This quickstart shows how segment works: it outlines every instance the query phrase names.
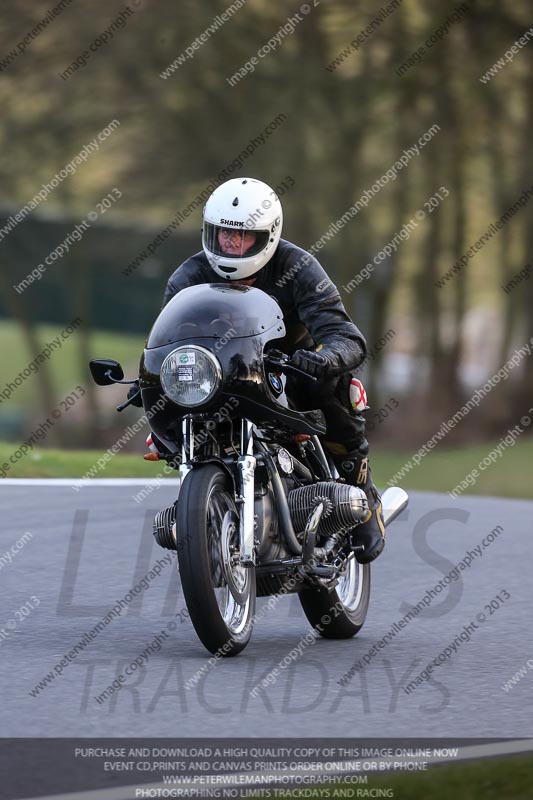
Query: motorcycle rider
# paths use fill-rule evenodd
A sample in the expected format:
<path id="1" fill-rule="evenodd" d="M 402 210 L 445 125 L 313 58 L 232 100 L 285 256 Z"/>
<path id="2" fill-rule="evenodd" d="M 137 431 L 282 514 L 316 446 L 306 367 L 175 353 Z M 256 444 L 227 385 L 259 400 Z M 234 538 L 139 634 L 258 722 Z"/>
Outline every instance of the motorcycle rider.
<path id="1" fill-rule="evenodd" d="M 220 185 L 208 199 L 203 212 L 202 250 L 189 258 L 175 270 L 168 280 L 163 305 L 167 304 L 175 294 L 188 286 L 222 280 L 242 285 L 253 285 L 274 297 L 283 311 L 287 334 L 276 346 L 291 356 L 291 364 L 317 380 L 313 382 L 305 376 L 287 375 L 286 395 L 299 410 L 321 409 L 325 416 L 327 431 L 323 441 L 341 476 L 350 484 L 361 488 L 368 498 L 369 510 L 367 519 L 356 528 L 356 544 L 365 547 L 354 552 L 359 563 L 370 563 L 383 551 L 385 540 L 381 499 L 371 477 L 364 417 L 351 406 L 349 391 L 353 371 L 365 360 L 366 341 L 346 312 L 337 289 L 317 260 L 304 250 L 281 238 L 283 215 L 279 198 L 267 184 L 253 178 L 234 178 Z"/>

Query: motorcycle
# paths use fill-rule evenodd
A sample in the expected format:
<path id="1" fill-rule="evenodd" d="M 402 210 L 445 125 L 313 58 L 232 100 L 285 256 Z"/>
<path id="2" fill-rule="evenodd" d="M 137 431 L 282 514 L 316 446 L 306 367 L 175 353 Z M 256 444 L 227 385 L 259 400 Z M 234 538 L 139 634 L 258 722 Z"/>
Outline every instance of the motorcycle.
<path id="1" fill-rule="evenodd" d="M 284 375 L 299 372 L 281 349 L 286 332 L 282 311 L 275 299 L 255 287 L 212 283 L 188 287 L 176 294 L 160 313 L 151 330 L 141 359 L 138 386 L 151 427 L 152 459 L 165 461 L 180 474 L 176 503 L 156 514 L 153 531 L 158 545 L 176 552 L 183 592 L 190 619 L 202 644 L 212 653 L 227 657 L 239 654 L 251 639 L 257 597 L 297 593 L 306 618 L 321 636 L 332 639 L 354 637 L 364 624 L 370 599 L 371 567 L 356 562 L 357 528 L 369 508 L 364 491 L 341 480 L 319 437 L 327 432 L 322 411 L 298 411 L 285 394 Z M 129 384 L 118 361 L 99 359 L 89 362 L 92 375 L 97 385 Z M 408 496 L 401 488 L 389 488 L 382 496 L 385 526 L 407 506 Z M 120 411 L 132 403 L 135 396 L 116 408 Z"/>

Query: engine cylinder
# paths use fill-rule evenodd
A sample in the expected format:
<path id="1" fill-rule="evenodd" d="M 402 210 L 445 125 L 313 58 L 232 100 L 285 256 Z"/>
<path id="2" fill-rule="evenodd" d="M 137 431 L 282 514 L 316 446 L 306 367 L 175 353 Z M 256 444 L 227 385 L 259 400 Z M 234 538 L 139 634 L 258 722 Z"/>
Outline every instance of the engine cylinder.
<path id="1" fill-rule="evenodd" d="M 171 506 L 160 511 L 155 515 L 153 526 L 153 533 L 157 543 L 162 547 L 171 550 L 177 551 L 176 543 L 172 534 L 172 526 L 175 521 L 175 507 Z"/>
<path id="2" fill-rule="evenodd" d="M 328 481 L 300 487 L 292 490 L 288 493 L 288 503 L 292 521 L 295 530 L 298 534 L 304 530 L 308 517 L 316 505 L 321 501 L 324 505 L 324 511 L 318 529 L 318 535 L 327 535 L 353 527 L 361 521 L 368 511 L 368 503 L 365 493 L 355 486 Z"/>

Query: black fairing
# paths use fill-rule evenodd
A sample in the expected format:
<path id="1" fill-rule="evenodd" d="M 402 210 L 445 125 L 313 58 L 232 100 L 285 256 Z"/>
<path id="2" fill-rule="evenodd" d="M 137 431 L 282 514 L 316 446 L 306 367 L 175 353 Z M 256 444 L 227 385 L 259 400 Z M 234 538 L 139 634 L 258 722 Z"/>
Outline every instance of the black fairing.
<path id="1" fill-rule="evenodd" d="M 159 377 L 161 366 L 167 355 L 182 344 L 197 344 L 209 349 L 219 361 L 222 369 L 222 382 L 219 390 L 208 403 L 192 408 L 181 406 L 170 401 L 150 419 L 150 425 L 157 435 L 165 440 L 175 440 L 180 430 L 180 419 L 184 414 L 211 412 L 222 406 L 230 396 L 240 401 L 235 413 L 257 423 L 272 423 L 281 428 L 296 432 L 315 434 L 325 434 L 324 416 L 321 412 L 298 412 L 288 408 L 284 397 L 278 400 L 265 372 L 263 354 L 269 343 L 281 338 L 286 334 L 282 311 L 276 301 L 260 289 L 223 284 L 202 284 L 181 290 L 162 310 L 150 333 L 140 366 L 140 374 L 143 404 L 146 410 L 152 407 L 163 394 Z"/>
<path id="2" fill-rule="evenodd" d="M 231 337 L 247 337 L 272 332 L 270 338 L 278 338 L 284 334 L 283 314 L 276 300 L 261 290 L 245 286 L 232 286 L 225 284 L 202 284 L 186 288 L 177 293 L 163 309 L 152 327 L 146 347 L 150 349 L 199 337 L 209 337 L 215 344 L 217 339 L 225 339 L 231 330 Z"/>

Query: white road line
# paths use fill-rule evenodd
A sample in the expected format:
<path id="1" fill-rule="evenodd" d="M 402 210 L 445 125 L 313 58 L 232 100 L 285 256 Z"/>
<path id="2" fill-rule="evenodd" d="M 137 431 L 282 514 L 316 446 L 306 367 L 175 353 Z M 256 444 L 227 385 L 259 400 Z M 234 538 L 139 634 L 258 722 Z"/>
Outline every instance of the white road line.
<path id="1" fill-rule="evenodd" d="M 178 475 L 176 478 L 163 478 L 159 479 L 155 478 L 101 478 L 87 479 L 83 480 L 79 478 L 10 478 L 0 479 L 0 489 L 3 485 L 18 486 L 45 486 L 49 487 L 58 486 L 70 486 L 74 485 L 82 487 L 89 486 L 138 486 L 153 485 L 167 482 L 171 483 L 179 481 Z"/>
<path id="2" fill-rule="evenodd" d="M 208 775 L 202 776 L 206 782 L 194 784 L 186 783 L 166 784 L 162 783 L 146 784 L 140 783 L 126 786 L 92 790 L 20 799 L 23 800 L 132 800 L 143 795 L 136 794 L 136 790 L 180 789 L 222 787 L 229 788 L 235 785 L 241 788 L 250 788 L 246 784 L 241 782 L 243 776 L 260 778 L 264 773 L 242 773 L 227 776 L 230 778 L 227 783 L 208 783 Z M 432 757 L 410 758 L 409 761 L 425 761 L 431 764 L 452 764 L 468 760 L 518 754 L 529 752 L 533 752 L 533 739 L 526 739 L 467 746 L 459 746 L 459 754 L 455 757 L 446 758 Z M 296 776 L 317 776 L 317 771 L 299 771 L 287 769 L 279 772 L 273 771 L 268 773 L 280 777 L 290 774 Z M 343 774 L 354 774 L 353 770 L 346 765 L 347 769 L 331 770 L 324 771 L 328 775 L 339 775 L 340 782 Z M 262 784 L 258 782 L 249 784 L 254 788 L 266 788 L 267 783 Z M 379 759 L 384 762 L 392 765 L 396 759 L 392 758 Z M 406 773 L 379 771 L 381 775 L 402 774 Z M 283 784 L 289 789 L 289 784 Z"/>

